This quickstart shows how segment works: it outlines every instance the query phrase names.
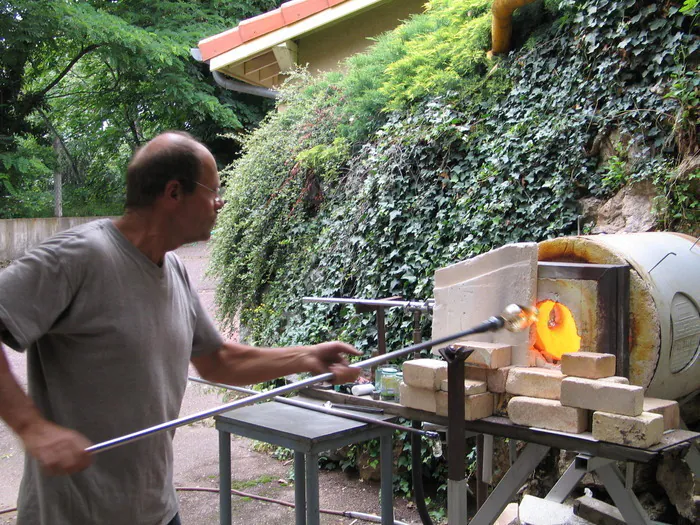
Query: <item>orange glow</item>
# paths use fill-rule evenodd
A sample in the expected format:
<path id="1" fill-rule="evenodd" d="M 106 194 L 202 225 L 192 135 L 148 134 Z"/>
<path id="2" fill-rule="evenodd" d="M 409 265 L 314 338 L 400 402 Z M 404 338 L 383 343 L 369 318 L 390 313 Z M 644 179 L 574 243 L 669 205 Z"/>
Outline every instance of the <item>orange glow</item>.
<path id="1" fill-rule="evenodd" d="M 536 335 L 535 348 L 557 360 L 565 353 L 577 352 L 581 345 L 581 338 L 578 334 L 575 321 L 571 312 L 565 305 L 551 300 L 545 300 L 537 304 L 540 314 L 536 326 Z"/>

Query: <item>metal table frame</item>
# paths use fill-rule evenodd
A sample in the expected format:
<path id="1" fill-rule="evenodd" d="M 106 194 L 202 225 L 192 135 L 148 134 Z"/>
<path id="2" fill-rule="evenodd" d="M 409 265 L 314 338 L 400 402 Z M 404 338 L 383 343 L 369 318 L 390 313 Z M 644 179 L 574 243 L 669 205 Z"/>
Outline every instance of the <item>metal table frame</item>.
<path id="1" fill-rule="evenodd" d="M 635 448 L 596 440 L 591 433 L 573 434 L 517 425 L 504 417 L 492 416 L 483 419 L 465 422 L 465 438 L 482 435 L 486 443 L 492 442 L 490 437 L 497 436 L 528 443 L 508 471 L 478 509 L 472 520 L 468 522 L 463 494 L 448 494 L 448 513 L 450 505 L 459 509 L 449 519 L 450 525 L 489 525 L 494 522 L 551 448 L 576 452 L 579 454 L 545 498 L 551 501 L 563 502 L 587 472 L 595 472 L 604 485 L 627 523 L 648 525 L 652 523 L 614 461 L 647 463 L 659 458 L 663 453 L 680 448 L 687 448 L 686 461 L 696 476 L 700 477 L 700 454 L 692 443 L 700 439 L 700 434 L 684 430 L 673 430 L 665 432 L 661 442 L 646 449 Z M 309 389 L 307 395 L 320 399 L 328 399 L 338 404 L 344 403 L 383 408 L 385 412 L 414 421 L 425 421 L 444 427 L 448 427 L 448 418 L 428 412 L 409 408 L 393 403 L 379 401 L 319 390 Z M 479 482 L 490 477 L 484 466 L 485 460 L 477 477 Z M 486 458 L 489 454 L 482 445 L 481 453 Z"/>
<path id="2" fill-rule="evenodd" d="M 295 496 L 295 525 L 320 525 L 318 459 L 321 452 L 376 438 L 380 438 L 381 508 L 381 524 L 394 525 L 393 509 L 392 444 L 393 429 L 350 420 L 280 403 L 266 403 L 246 407 L 215 416 L 216 427 L 219 433 L 220 513 L 220 525 L 230 525 L 232 517 L 231 502 L 231 434 L 238 435 L 294 450 Z M 371 415 L 378 420 L 391 420 L 396 416 Z"/>

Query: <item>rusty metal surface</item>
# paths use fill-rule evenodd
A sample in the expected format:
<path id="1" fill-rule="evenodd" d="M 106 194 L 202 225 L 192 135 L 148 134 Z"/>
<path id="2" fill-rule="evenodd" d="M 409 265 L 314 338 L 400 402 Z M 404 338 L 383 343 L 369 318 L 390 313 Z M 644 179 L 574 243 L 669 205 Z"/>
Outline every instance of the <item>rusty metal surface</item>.
<path id="1" fill-rule="evenodd" d="M 655 304 L 649 289 L 649 284 L 644 281 L 636 271 L 631 271 L 630 275 L 629 292 L 629 377 L 631 384 L 648 387 L 654 375 L 659 360 L 660 346 L 660 325 Z M 562 261 L 597 264 L 620 265 L 628 263 L 623 256 L 587 237 L 567 237 L 540 242 L 538 257 L 540 261 Z"/>

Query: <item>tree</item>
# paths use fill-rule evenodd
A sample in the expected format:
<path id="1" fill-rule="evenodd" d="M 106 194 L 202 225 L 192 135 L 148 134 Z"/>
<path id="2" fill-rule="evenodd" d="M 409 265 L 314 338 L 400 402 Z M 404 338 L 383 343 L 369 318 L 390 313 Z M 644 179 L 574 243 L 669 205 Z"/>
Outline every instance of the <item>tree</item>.
<path id="1" fill-rule="evenodd" d="M 125 1 L 17 0 L 0 3 L 0 217 L 43 212 L 29 206 L 31 193 L 50 191 L 51 181 L 36 186 L 37 178 L 60 171 L 69 190 L 65 192 L 66 200 L 76 199 L 75 207 L 100 200 L 119 205 L 123 167 L 134 149 L 159 132 L 169 129 L 185 129 L 206 142 L 227 163 L 238 149 L 237 143 L 225 135 L 257 123 L 266 110 L 265 102 L 253 97 L 226 92 L 213 83 L 205 66 L 190 57 L 190 49 L 202 38 L 234 26 L 238 20 L 279 4 L 272 0 L 242 0 L 238 2 L 163 0 L 149 2 Z"/>

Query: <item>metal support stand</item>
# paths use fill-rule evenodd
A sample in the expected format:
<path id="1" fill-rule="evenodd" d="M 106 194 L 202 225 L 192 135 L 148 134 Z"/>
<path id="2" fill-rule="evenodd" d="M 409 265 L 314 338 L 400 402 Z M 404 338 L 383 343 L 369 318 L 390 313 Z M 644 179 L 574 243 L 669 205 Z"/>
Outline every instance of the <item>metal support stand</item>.
<path id="1" fill-rule="evenodd" d="M 305 455 L 304 453 L 295 451 L 294 454 L 295 491 L 295 524 L 306 524 L 306 484 L 302 482 L 306 477 L 306 466 Z M 227 523 L 227 525 L 230 524 L 230 519 Z M 301 475 L 301 479 L 297 478 Z"/>
<path id="2" fill-rule="evenodd" d="M 515 462 L 517 459 L 517 441 L 513 439 L 509 439 L 508 441 L 509 459 L 509 465 L 512 466 Z"/>
<path id="3" fill-rule="evenodd" d="M 626 462 L 625 479 L 625 487 L 630 490 L 632 490 L 634 483 L 634 473 L 635 467 L 633 462 Z"/>
<path id="4" fill-rule="evenodd" d="M 320 504 L 319 489 L 318 466 L 318 453 L 305 453 L 306 481 L 306 525 L 320 525 Z M 301 483 L 301 480 L 298 481 L 295 473 L 295 483 Z"/>
<path id="5" fill-rule="evenodd" d="M 472 519 L 469 525 L 489 525 L 493 524 L 531 473 L 549 451 L 550 447 L 533 443 L 529 443 L 523 450 L 517 460 L 502 479 L 498 485 L 487 499 L 485 503 Z M 452 521 L 448 517 L 448 522 L 452 525 Z"/>
<path id="6" fill-rule="evenodd" d="M 393 495 L 393 471 L 392 436 L 381 435 L 380 440 L 380 456 L 381 486 L 381 522 L 388 524 L 394 523 Z"/>
<path id="7" fill-rule="evenodd" d="M 563 503 L 571 492 L 580 481 L 586 473 L 586 470 L 578 469 L 577 470 L 575 462 L 572 462 L 564 474 L 552 488 L 545 498 L 546 500 L 558 503 Z"/>
<path id="8" fill-rule="evenodd" d="M 483 456 L 483 463 L 481 473 L 481 479 L 487 486 L 491 484 L 493 479 L 493 468 L 494 446 L 494 435 L 483 434 L 484 451 Z"/>
<path id="9" fill-rule="evenodd" d="M 688 451 L 684 459 L 691 469 L 696 478 L 700 479 L 700 453 L 696 446 L 691 446 Z"/>
<path id="10" fill-rule="evenodd" d="M 247 407 L 217 416 L 216 427 L 219 433 L 220 455 L 221 525 L 231 525 L 231 504 L 230 491 L 231 479 L 230 436 L 234 434 L 294 450 L 295 504 L 295 525 L 320 525 L 320 513 L 318 459 L 320 453 L 370 439 L 380 438 L 381 494 L 381 525 L 393 525 L 392 450 L 393 429 L 367 423 L 361 423 L 281 403 L 267 403 Z M 380 420 L 392 417 L 378 414 L 376 418 Z"/>
<path id="11" fill-rule="evenodd" d="M 357 313 L 364 313 L 375 312 L 376 316 L 377 334 L 377 351 L 372 355 L 377 356 L 386 355 L 386 309 L 391 308 L 401 307 L 407 310 L 413 311 L 413 340 L 416 345 L 422 341 L 422 335 L 420 331 L 420 319 L 423 311 L 432 312 L 432 300 L 422 302 L 408 301 L 400 301 L 397 297 L 393 297 L 384 299 L 369 299 L 369 300 L 350 298 L 327 298 L 305 297 L 301 300 L 305 302 L 316 302 L 339 303 L 354 304 Z M 376 367 L 371 367 L 370 372 L 371 383 L 375 383 L 375 377 Z"/>
<path id="12" fill-rule="evenodd" d="M 476 480 L 476 505 L 477 511 L 482 507 L 488 496 L 488 486 L 484 481 L 483 475 L 484 467 L 484 458 L 485 454 L 484 449 L 484 434 L 479 434 L 476 438 L 476 452 L 477 460 L 476 471 L 477 475 Z"/>
<path id="13" fill-rule="evenodd" d="M 650 525 L 651 523 L 646 512 L 641 506 L 636 496 L 631 489 L 630 471 L 628 468 L 628 480 L 624 479 L 613 460 L 583 454 L 579 454 L 571 464 L 565 473 L 551 490 L 545 499 L 558 503 L 562 503 L 581 479 L 588 472 L 593 472 L 601 479 L 608 493 L 612 498 L 626 522 L 642 525 Z"/>
<path id="14" fill-rule="evenodd" d="M 616 506 L 622 515 L 626 523 L 642 525 L 652 525 L 646 512 L 641 506 L 635 494 L 629 489 L 624 486 L 622 474 L 612 462 L 595 469 L 596 474 L 603 482 L 608 493 L 614 501 Z"/>
<path id="15" fill-rule="evenodd" d="M 464 416 L 465 390 L 464 380 L 465 376 L 464 363 L 472 351 L 450 346 L 438 350 L 448 364 L 448 432 L 447 437 L 448 459 L 448 523 L 456 525 L 467 525 L 467 492 L 464 460 L 466 451 L 465 440 L 465 420 Z"/>
<path id="16" fill-rule="evenodd" d="M 231 497 L 231 438 L 230 434 L 224 433 L 219 433 L 219 469 L 220 475 L 219 488 L 220 510 L 220 525 L 230 525 L 232 520 Z"/>

